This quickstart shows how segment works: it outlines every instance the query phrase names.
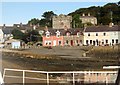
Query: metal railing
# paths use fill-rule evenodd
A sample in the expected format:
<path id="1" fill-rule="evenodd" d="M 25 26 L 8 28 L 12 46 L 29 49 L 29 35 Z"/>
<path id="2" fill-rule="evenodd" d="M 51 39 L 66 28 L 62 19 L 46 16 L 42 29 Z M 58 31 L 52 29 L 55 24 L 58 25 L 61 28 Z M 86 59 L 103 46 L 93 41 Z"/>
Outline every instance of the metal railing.
<path id="1" fill-rule="evenodd" d="M 51 81 L 61 81 L 65 80 L 63 81 L 71 81 L 72 83 L 72 85 L 75 85 L 75 82 L 78 81 L 78 80 L 81 76 L 82 73 L 84 75 L 82 79 L 83 79 L 82 81 L 89 83 L 93 83 L 93 82 L 92 76 L 93 78 L 94 76 L 94 80 L 95 80 L 96 77 L 96 81 L 94 81 L 94 82 L 100 82 L 100 76 L 104 77 L 103 78 L 104 83 L 106 83 L 106 84 L 109 83 L 110 76 L 115 75 L 115 76 L 117 75 L 117 71 L 39 71 L 27 70 L 13 69 L 5 68 L 4 71 L 3 75 L 3 79 L 5 83 L 8 82 L 4 79 L 7 78 L 22 78 L 22 81 L 23 85 L 25 85 L 26 81 L 24 80 L 29 79 L 36 80 L 40 81 L 38 80 L 42 80 L 46 81 L 47 85 L 49 85 Z M 38 78 L 30 77 L 26 77 L 26 73 L 30 73 L 28 72 L 32 73 L 45 74 L 46 77 L 44 78 Z M 72 75 L 68 77 L 70 78 L 67 77 L 66 79 L 62 79 L 60 80 L 61 76 L 60 76 L 58 80 L 58 77 L 55 77 L 55 78 L 50 75 L 53 74 L 51 75 L 56 74 L 68 74 Z M 16 72 L 22 72 L 22 76 L 17 76 L 13 75 L 12 77 L 11 73 L 9 76 L 7 73 L 7 71 Z M 53 78 L 55 79 L 50 79 Z M 113 82 L 115 82 L 114 80 Z"/>

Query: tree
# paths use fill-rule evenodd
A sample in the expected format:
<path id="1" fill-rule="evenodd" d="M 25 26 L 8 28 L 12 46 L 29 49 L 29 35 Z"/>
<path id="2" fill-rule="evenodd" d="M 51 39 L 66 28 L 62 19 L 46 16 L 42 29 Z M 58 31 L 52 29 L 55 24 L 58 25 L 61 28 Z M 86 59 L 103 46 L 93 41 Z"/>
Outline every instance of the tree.
<path id="1" fill-rule="evenodd" d="M 51 11 L 47 11 L 49 12 L 44 12 L 42 16 L 44 18 L 40 20 L 40 25 L 45 26 L 52 27 L 52 17 L 57 15 L 53 13 L 55 12 Z M 44 21 L 46 23 L 41 22 Z"/>
<path id="2" fill-rule="evenodd" d="M 82 27 L 82 21 L 80 19 L 80 15 L 79 14 L 75 14 L 74 16 L 73 14 L 72 23 L 72 27 L 74 28 L 78 28 Z"/>
<path id="3" fill-rule="evenodd" d="M 38 31 L 36 30 L 29 30 L 25 35 L 24 40 L 26 43 L 29 42 L 36 42 L 40 40 L 41 38 L 41 36 L 40 36 Z"/>
<path id="4" fill-rule="evenodd" d="M 105 5 L 100 7 L 101 6 L 95 7 L 97 6 L 93 6 L 86 8 L 81 8 L 73 12 L 68 14 L 68 15 L 72 15 L 73 16 L 77 14 L 82 15 L 82 13 L 91 13 L 91 15 L 96 17 L 98 21 L 98 24 L 108 25 L 109 23 L 110 21 L 111 23 L 111 17 L 110 13 L 112 12 L 112 22 L 115 24 L 119 24 L 120 22 L 120 13 L 119 15 L 120 11 L 120 1 L 117 3 L 109 3 Z"/>
<path id="5" fill-rule="evenodd" d="M 52 24 L 48 24 L 52 22 L 45 19 L 41 19 L 39 23 L 41 25 L 39 26 L 46 27 L 44 26 L 52 27 Z"/>
<path id="6" fill-rule="evenodd" d="M 51 20 L 53 16 L 57 15 L 53 13 L 55 12 L 51 11 L 46 11 L 48 12 L 44 12 L 42 16 L 43 17 L 45 18 L 43 19 L 50 20 Z"/>
<path id="7" fill-rule="evenodd" d="M 24 37 L 24 33 L 23 33 L 18 29 L 14 29 L 12 32 L 14 40 L 15 39 L 21 39 L 21 41 Z"/>
<path id="8" fill-rule="evenodd" d="M 39 24 L 39 21 L 41 20 L 35 18 L 31 19 L 29 22 L 28 20 L 28 24 L 35 25 Z"/>

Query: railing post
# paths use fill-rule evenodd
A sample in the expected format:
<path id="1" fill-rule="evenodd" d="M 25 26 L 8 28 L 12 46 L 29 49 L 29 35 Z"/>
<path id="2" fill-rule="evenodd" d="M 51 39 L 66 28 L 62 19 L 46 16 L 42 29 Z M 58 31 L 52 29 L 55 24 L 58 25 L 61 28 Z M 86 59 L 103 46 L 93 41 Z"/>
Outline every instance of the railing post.
<path id="1" fill-rule="evenodd" d="M 75 85 L 75 80 L 74 71 L 73 74 L 73 85 Z"/>
<path id="2" fill-rule="evenodd" d="M 106 82 L 106 85 L 108 85 L 108 83 L 107 72 L 105 76 L 106 77 L 105 81 L 106 80 L 105 84 Z"/>
<path id="3" fill-rule="evenodd" d="M 25 82 L 25 71 L 23 69 L 23 85 L 26 85 L 24 84 Z"/>
<path id="4" fill-rule="evenodd" d="M 5 81 L 5 74 L 6 68 L 3 73 L 3 81 Z"/>
<path id="5" fill-rule="evenodd" d="M 47 73 L 47 85 L 49 85 L 49 73 Z"/>

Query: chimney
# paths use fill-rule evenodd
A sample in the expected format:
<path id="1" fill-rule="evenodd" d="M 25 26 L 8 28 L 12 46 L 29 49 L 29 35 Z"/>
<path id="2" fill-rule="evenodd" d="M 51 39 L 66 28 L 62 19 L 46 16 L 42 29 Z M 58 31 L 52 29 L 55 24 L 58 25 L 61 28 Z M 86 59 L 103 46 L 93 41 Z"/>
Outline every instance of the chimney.
<path id="1" fill-rule="evenodd" d="M 85 16 L 84 12 L 82 15 L 83 16 Z"/>
<path id="2" fill-rule="evenodd" d="M 22 22 L 21 21 L 20 26 L 22 26 Z"/>
<path id="3" fill-rule="evenodd" d="M 88 16 L 90 16 L 90 13 L 88 13 Z"/>
<path id="4" fill-rule="evenodd" d="M 3 28 L 7 27 L 5 26 L 7 25 L 3 24 Z"/>
<path id="5" fill-rule="evenodd" d="M 48 27 L 46 25 L 45 27 L 45 31 L 48 31 Z"/>

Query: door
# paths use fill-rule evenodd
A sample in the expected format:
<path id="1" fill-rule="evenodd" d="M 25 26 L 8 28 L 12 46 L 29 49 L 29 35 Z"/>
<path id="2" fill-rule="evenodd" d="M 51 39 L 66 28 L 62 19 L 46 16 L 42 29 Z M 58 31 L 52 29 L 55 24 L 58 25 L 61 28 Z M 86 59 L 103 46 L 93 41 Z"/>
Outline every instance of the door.
<path id="1" fill-rule="evenodd" d="M 71 40 L 71 46 L 73 46 L 73 40 Z"/>
<path id="2" fill-rule="evenodd" d="M 53 46 L 56 46 L 56 40 L 53 41 Z"/>

